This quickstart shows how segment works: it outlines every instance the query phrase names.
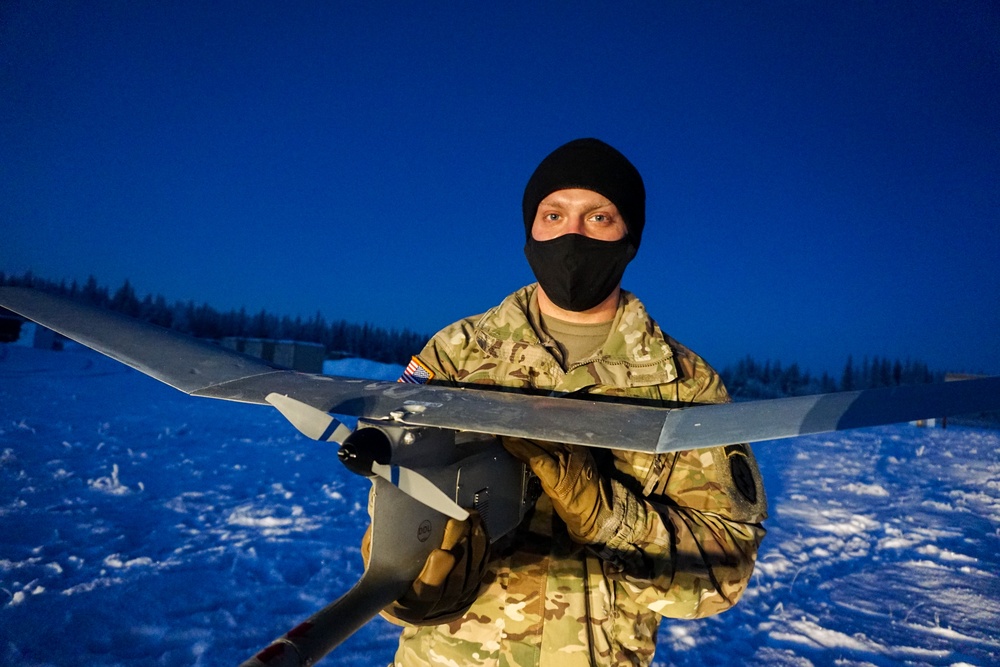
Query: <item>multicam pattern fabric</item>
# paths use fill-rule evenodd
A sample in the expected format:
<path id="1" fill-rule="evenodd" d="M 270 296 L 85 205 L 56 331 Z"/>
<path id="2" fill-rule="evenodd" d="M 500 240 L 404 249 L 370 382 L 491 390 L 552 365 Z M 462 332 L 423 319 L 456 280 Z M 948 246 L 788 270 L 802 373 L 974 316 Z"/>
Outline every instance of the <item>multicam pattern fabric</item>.
<path id="1" fill-rule="evenodd" d="M 436 666 L 524 667 L 537 666 L 647 665 L 652 661 L 660 618 L 695 618 L 719 613 L 736 604 L 750 577 L 764 530 L 760 524 L 766 516 L 766 498 L 750 447 L 734 446 L 658 455 L 615 450 L 598 454 L 614 488 L 615 512 L 624 517 L 626 528 L 599 546 L 574 544 L 545 495 L 519 531 L 497 544 L 480 597 L 463 618 L 441 626 L 404 626 L 394 664 L 401 667 Z M 666 407 L 729 401 L 718 375 L 698 356 L 663 334 L 636 297 L 624 291 L 608 341 L 595 356 L 564 370 L 558 358 L 558 347 L 540 331 L 534 284 L 515 293 L 486 314 L 461 321 L 439 332 L 418 356 L 439 382 L 490 384 L 558 394 L 581 392 L 646 399 Z"/>

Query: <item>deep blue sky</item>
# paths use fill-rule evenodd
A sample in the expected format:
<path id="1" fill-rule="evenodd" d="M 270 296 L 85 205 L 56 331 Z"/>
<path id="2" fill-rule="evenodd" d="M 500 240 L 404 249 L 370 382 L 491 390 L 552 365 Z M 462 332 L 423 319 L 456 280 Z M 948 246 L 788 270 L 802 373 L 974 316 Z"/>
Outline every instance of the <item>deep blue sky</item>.
<path id="1" fill-rule="evenodd" d="M 991 2 L 541 3 L 335 3 L 78 2 L 33 0 L 0 4 L 0 270 L 84 281 L 90 273 L 114 288 L 128 277 L 139 292 L 230 307 L 339 318 L 431 332 L 460 317 L 482 311 L 532 278 L 522 254 L 521 192 L 530 173 L 544 154 L 573 137 L 597 136 L 621 149 L 640 168 L 648 188 L 648 222 L 642 249 L 624 278 L 666 330 L 720 368 L 746 354 L 839 373 L 848 354 L 918 358 L 939 369 L 1000 372 L 1000 10 Z"/>

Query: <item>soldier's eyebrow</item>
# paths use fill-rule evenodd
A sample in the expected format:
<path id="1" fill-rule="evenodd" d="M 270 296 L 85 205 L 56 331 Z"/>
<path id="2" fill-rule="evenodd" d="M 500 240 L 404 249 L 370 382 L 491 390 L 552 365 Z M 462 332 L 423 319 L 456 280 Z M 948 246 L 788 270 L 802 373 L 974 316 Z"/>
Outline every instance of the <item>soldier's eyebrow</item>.
<path id="1" fill-rule="evenodd" d="M 611 206 L 614 203 L 596 192 L 595 197 L 586 201 L 584 205 L 584 210 L 590 211 Z M 540 202 L 539 207 L 546 206 L 565 208 L 571 204 L 566 199 L 558 195 L 551 198 L 551 195 Z"/>

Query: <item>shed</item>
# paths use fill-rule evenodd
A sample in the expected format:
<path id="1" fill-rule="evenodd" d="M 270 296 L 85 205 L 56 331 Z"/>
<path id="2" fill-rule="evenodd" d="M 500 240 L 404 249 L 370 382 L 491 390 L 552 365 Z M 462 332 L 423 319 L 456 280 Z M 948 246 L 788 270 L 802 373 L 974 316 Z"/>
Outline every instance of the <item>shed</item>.
<path id="1" fill-rule="evenodd" d="M 320 344 L 299 341 L 236 337 L 228 337 L 221 340 L 223 347 L 268 361 L 284 367 L 303 372 L 318 373 L 322 372 L 325 355 L 325 347 Z"/>

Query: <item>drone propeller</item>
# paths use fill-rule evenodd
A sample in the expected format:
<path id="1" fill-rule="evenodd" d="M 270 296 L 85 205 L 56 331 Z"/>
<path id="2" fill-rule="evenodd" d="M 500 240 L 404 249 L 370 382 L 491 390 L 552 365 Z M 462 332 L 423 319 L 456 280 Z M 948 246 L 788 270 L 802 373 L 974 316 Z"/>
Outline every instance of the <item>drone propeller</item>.
<path id="1" fill-rule="evenodd" d="M 352 430 L 331 415 L 290 397 L 275 393 L 271 393 L 266 396 L 265 400 L 276 408 L 300 433 L 313 440 L 328 442 L 333 442 L 339 445 L 351 434 Z"/>
<path id="2" fill-rule="evenodd" d="M 431 481 L 413 469 L 394 465 L 372 462 L 370 469 L 371 475 L 380 477 L 390 482 L 404 493 L 427 506 L 449 517 L 465 521 L 470 513 L 459 505 Z M 298 400 L 272 392 L 264 399 L 276 408 L 299 432 L 313 440 L 336 443 L 341 446 L 353 431 L 331 415 Z"/>

